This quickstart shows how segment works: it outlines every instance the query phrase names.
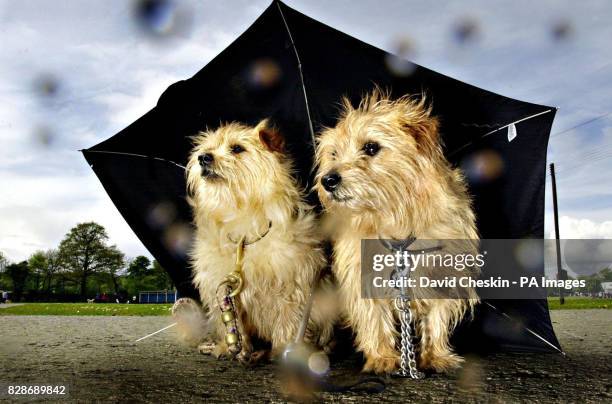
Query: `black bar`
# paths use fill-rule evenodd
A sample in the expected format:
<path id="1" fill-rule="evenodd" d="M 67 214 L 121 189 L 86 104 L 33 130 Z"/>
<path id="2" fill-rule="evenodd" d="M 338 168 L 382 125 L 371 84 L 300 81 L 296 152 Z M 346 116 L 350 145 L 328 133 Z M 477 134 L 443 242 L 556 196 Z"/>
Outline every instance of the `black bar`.
<path id="1" fill-rule="evenodd" d="M 552 187 L 553 204 L 554 222 L 555 230 L 556 246 L 557 268 L 558 268 L 557 279 L 564 279 L 563 272 L 561 262 L 561 257 L 560 236 L 559 231 L 558 212 L 557 193 L 555 171 L 554 163 L 550 163 L 550 171 Z M 564 291 L 563 288 L 559 288 L 560 304 L 564 304 L 565 301 L 564 296 Z"/>

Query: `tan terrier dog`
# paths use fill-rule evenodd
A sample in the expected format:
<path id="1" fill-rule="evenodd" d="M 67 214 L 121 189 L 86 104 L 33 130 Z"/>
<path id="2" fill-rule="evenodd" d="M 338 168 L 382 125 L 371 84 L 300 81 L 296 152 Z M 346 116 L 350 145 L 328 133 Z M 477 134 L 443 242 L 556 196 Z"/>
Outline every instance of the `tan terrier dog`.
<path id="1" fill-rule="evenodd" d="M 360 245 L 361 239 L 405 239 L 409 237 L 426 240 L 455 239 L 478 239 L 474 216 L 463 176 L 459 170 L 452 168 L 443 155 L 440 143 L 437 118 L 430 116 L 431 108 L 427 106 L 424 97 L 419 100 L 405 96 L 394 101 L 377 89 L 363 99 L 356 110 L 347 99 L 343 99 L 343 111 L 336 126 L 325 130 L 318 139 L 317 155 L 318 171 L 316 189 L 325 210 L 326 221 L 334 247 L 333 271 L 338 280 L 344 317 L 356 334 L 356 347 L 365 354 L 366 360 L 363 370 L 378 373 L 388 373 L 398 369 L 399 353 L 396 349 L 398 318 L 392 299 L 365 299 L 361 297 Z M 416 330 L 420 337 L 419 367 L 444 372 L 458 366 L 463 359 L 453 353 L 449 343 L 449 334 L 467 312 L 471 312 L 478 300 L 474 289 L 463 290 L 463 299 L 417 299 L 411 301 L 411 306 L 416 312 Z M 475 244 L 470 241 L 472 253 Z"/>
<path id="2" fill-rule="evenodd" d="M 218 301 L 217 288 L 228 273 L 234 270 L 238 239 L 245 238 L 243 271 L 244 287 L 236 299 L 236 305 L 242 324 L 242 340 L 243 352 L 252 351 L 252 339 L 257 338 L 271 343 L 273 355 L 280 353 L 286 344 L 296 337 L 306 302 L 317 277 L 327 264 L 313 211 L 304 201 L 292 172 L 292 163 L 284 151 L 284 138 L 264 120 L 254 127 L 236 123 L 225 124 L 213 131 L 201 133 L 194 138 L 195 142 L 186 170 L 189 200 L 193 210 L 196 233 L 191 258 L 195 284 L 213 327 L 212 336 L 216 344 L 212 353 L 218 357 L 228 355 L 228 346 L 224 340 L 226 330 L 221 318 Z M 310 342 L 323 347 L 330 340 L 334 324 L 334 314 L 315 300 L 307 332 Z M 320 282 L 328 286 L 329 277 Z"/>

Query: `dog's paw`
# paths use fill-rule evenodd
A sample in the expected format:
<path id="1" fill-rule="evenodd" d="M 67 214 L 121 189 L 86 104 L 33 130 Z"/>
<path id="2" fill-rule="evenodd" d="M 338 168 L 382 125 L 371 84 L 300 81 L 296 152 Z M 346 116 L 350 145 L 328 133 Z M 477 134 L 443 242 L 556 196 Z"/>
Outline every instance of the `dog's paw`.
<path id="1" fill-rule="evenodd" d="M 229 349 L 228 345 L 224 342 L 219 342 L 215 344 L 213 349 L 211 353 L 212 356 L 219 360 L 229 359 L 233 358 L 233 356 L 229 350 Z"/>
<path id="2" fill-rule="evenodd" d="M 200 343 L 197 347 L 199 353 L 203 355 L 213 355 L 213 352 L 216 346 L 215 342 L 210 341 L 207 341 Z"/>
<path id="3" fill-rule="evenodd" d="M 193 314 L 200 313 L 202 310 L 201 306 L 193 299 L 189 298 L 181 298 L 176 301 L 172 307 L 172 314 L 175 318 L 180 317 L 184 315 L 189 315 Z"/>
<path id="4" fill-rule="evenodd" d="M 451 371 L 460 367 L 464 360 L 463 358 L 455 354 L 450 353 L 442 355 L 426 355 L 422 356 L 419 360 L 419 368 L 424 369 L 433 370 L 438 373 L 446 373 Z"/>
<path id="5" fill-rule="evenodd" d="M 362 371 L 366 373 L 385 374 L 389 374 L 394 372 L 398 369 L 399 363 L 399 358 L 395 357 L 367 357 L 366 362 L 363 367 Z"/>
<path id="6" fill-rule="evenodd" d="M 270 359 L 270 350 L 260 350 L 252 352 L 245 352 L 244 350 L 239 354 L 238 353 L 237 358 L 244 366 L 251 367 L 267 361 Z"/>

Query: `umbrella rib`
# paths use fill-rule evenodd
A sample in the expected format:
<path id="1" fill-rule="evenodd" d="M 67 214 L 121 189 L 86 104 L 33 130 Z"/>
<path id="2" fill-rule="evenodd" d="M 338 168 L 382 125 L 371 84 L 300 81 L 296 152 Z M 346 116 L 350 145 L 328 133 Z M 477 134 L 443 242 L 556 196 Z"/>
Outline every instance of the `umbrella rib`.
<path id="1" fill-rule="evenodd" d="M 566 355 L 564 351 L 563 351 L 540 335 L 526 326 L 521 324 L 527 331 L 545 343 L 553 348 L 557 351 L 564 355 Z M 512 321 L 517 321 L 511 317 L 507 314 L 488 302 L 483 302 L 492 308 L 506 318 Z"/>
<path id="2" fill-rule="evenodd" d="M 525 117 L 502 126 L 488 132 L 484 134 L 475 140 L 480 140 L 510 126 L 538 116 L 546 114 L 554 110 L 552 108 L 548 110 L 544 111 Z M 466 144 L 451 152 L 448 156 L 451 157 L 473 144 L 474 144 L 474 141 L 471 141 Z"/>
<path id="3" fill-rule="evenodd" d="M 290 29 L 286 20 L 280 4 L 280 2 L 276 2 L 277 6 L 284 24 L 297 60 L 298 66 L 298 70 L 304 98 L 305 104 L 306 113 L 308 118 L 309 129 L 311 137 L 313 149 L 315 146 L 315 137 L 313 125 L 310 110 L 308 98 L 303 73 L 301 60 L 298 52 Z"/>
<path id="4" fill-rule="evenodd" d="M 152 159 L 165 162 L 170 163 L 179 167 L 183 169 L 186 169 L 186 167 L 180 164 L 170 160 L 165 159 L 158 157 L 144 155 L 133 153 L 111 151 L 89 150 L 82 150 L 83 153 L 87 152 L 88 153 L 96 153 L 111 154 L 128 156 Z"/>

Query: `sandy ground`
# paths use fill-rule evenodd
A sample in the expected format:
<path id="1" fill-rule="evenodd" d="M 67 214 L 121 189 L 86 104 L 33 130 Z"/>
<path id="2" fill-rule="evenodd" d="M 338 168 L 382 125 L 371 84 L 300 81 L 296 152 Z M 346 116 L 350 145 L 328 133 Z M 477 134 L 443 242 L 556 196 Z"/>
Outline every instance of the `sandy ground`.
<path id="1" fill-rule="evenodd" d="M 285 400 L 279 392 L 276 369 L 273 364 L 247 370 L 235 363 L 213 360 L 177 343 L 171 330 L 138 343 L 134 340 L 171 323 L 170 319 L 163 317 L 100 317 L 0 316 L 0 384 L 4 390 L 8 384 L 58 384 L 67 385 L 69 401 L 192 402 L 277 402 Z M 532 402 L 612 402 L 612 310 L 583 310 L 579 311 L 556 311 L 552 313 L 555 330 L 568 356 L 501 354 L 478 359 L 472 357 L 462 371 L 450 376 L 435 375 L 421 381 L 389 379 L 387 388 L 382 394 L 370 395 L 361 393 L 323 394 L 322 399 L 331 402 L 370 402 L 374 400 L 384 402 Z M 358 367 L 356 358 L 333 363 L 334 374 L 348 374 Z M 0 401 L 16 400 L 2 392 Z M 34 397 L 30 396 L 18 400 L 31 402 Z"/>

